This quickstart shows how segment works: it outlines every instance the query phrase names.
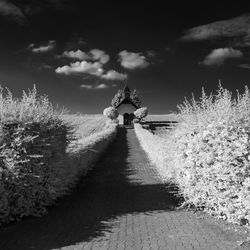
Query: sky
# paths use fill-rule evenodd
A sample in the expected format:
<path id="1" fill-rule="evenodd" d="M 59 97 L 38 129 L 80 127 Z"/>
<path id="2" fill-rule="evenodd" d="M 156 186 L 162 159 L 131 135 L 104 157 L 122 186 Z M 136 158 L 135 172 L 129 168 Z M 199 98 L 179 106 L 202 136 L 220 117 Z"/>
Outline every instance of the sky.
<path id="1" fill-rule="evenodd" d="M 202 1 L 198 3 L 187 1 L 173 1 L 169 3 L 165 1 L 91 1 L 67 0 L 0 0 L 0 84 L 10 89 L 15 96 L 20 96 L 23 90 L 31 89 L 35 83 L 40 94 L 46 94 L 54 104 L 68 108 L 72 113 L 79 112 L 85 114 L 93 114 L 102 113 L 104 108 L 108 107 L 114 94 L 126 84 L 132 89 L 136 88 L 143 105 L 148 107 L 150 114 L 166 114 L 177 110 L 177 105 L 183 102 L 184 97 L 190 98 L 192 93 L 198 98 L 203 86 L 207 92 L 216 91 L 220 79 L 224 87 L 232 91 L 238 90 L 243 91 L 245 85 L 250 86 L 250 8 L 240 2 Z"/>

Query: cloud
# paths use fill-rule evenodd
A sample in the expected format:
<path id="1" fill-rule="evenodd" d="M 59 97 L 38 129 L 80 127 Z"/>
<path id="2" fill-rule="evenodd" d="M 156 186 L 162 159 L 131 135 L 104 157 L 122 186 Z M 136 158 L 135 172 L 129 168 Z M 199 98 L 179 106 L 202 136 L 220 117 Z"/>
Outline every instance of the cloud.
<path id="1" fill-rule="evenodd" d="M 36 47 L 37 46 L 33 43 L 28 46 L 29 50 L 30 48 L 32 52 L 35 53 L 42 53 L 50 51 L 53 49 L 54 49 L 55 45 L 56 45 L 56 41 L 52 40 L 51 40 L 45 45 L 44 45 Z"/>
<path id="2" fill-rule="evenodd" d="M 120 52 L 119 53 L 119 60 L 121 64 L 124 68 L 131 69 L 141 68 L 145 68 L 150 65 L 149 64 L 146 60 L 146 57 L 144 56 L 140 53 L 129 52 L 125 50 L 124 50 Z"/>
<path id="3" fill-rule="evenodd" d="M 220 48 L 212 50 L 210 54 L 206 56 L 206 57 L 202 63 L 201 64 L 208 66 L 217 66 L 222 65 L 225 61 L 226 60 L 230 58 L 239 58 L 243 56 L 243 53 L 239 50 L 231 48 Z"/>
<path id="4" fill-rule="evenodd" d="M 43 11 L 45 11 L 48 9 L 55 9 L 60 10 L 67 9 L 71 7 L 72 7 L 72 0 L 71 2 L 71 6 L 69 0 L 43 0 L 39 1 L 25 1 L 27 2 L 22 4 L 23 12 L 27 15 L 33 15 Z"/>
<path id="5" fill-rule="evenodd" d="M 65 65 L 61 67 L 56 68 L 55 72 L 59 74 L 69 75 L 80 74 L 87 74 L 96 76 L 106 80 L 123 80 L 127 79 L 127 74 L 120 73 L 114 70 L 110 70 L 105 73 L 104 74 L 103 64 L 99 62 L 98 62 L 79 61 L 72 63 L 69 65 Z"/>
<path id="6" fill-rule="evenodd" d="M 80 87 L 83 88 L 89 89 L 93 89 L 93 85 L 87 84 L 81 84 Z"/>
<path id="7" fill-rule="evenodd" d="M 103 89 L 108 88 L 108 85 L 103 83 L 98 85 L 94 88 L 99 89 Z"/>
<path id="8" fill-rule="evenodd" d="M 114 70 L 110 70 L 101 76 L 103 77 L 101 78 L 108 80 L 123 80 L 127 79 L 128 75 L 127 77 L 127 74 L 120 73 Z"/>
<path id="9" fill-rule="evenodd" d="M 64 51 L 62 55 L 62 56 L 67 58 L 83 60 L 98 61 L 102 64 L 106 64 L 110 59 L 110 56 L 103 51 L 98 49 L 93 49 L 88 52 L 84 52 L 79 49 L 75 51 L 74 50 L 68 51 Z"/>
<path id="10" fill-rule="evenodd" d="M 102 65 L 100 62 L 93 62 L 95 63 L 84 61 L 76 61 L 78 62 L 71 63 L 69 66 L 67 65 L 60 67 L 58 67 L 55 71 L 56 73 L 61 74 L 69 75 L 74 74 L 79 74 L 84 73 L 97 76 L 101 76 L 103 74 L 103 70 Z"/>
<path id="11" fill-rule="evenodd" d="M 84 60 L 90 59 L 89 55 L 86 53 L 78 49 L 79 50 L 73 51 L 74 50 L 68 51 L 64 51 L 62 55 L 63 57 L 75 59 Z"/>
<path id="12" fill-rule="evenodd" d="M 110 60 L 110 56 L 104 51 L 97 49 L 93 49 L 87 52 L 81 51 L 83 50 L 77 49 L 79 50 L 64 51 L 62 55 L 62 57 L 64 57 L 72 59 L 78 59 L 78 61 L 74 62 L 69 65 L 65 65 L 56 69 L 55 72 L 59 74 L 71 75 L 72 74 L 86 74 L 93 75 L 106 80 L 124 80 L 128 78 L 127 74 L 116 72 L 118 71 L 112 70 L 104 70 L 104 64 L 105 64 Z M 102 87 L 101 85 L 100 88 Z"/>
<path id="13" fill-rule="evenodd" d="M 109 87 L 107 84 L 102 83 L 97 85 L 84 84 L 80 85 L 81 88 L 92 89 L 105 89 Z"/>
<path id="14" fill-rule="evenodd" d="M 250 69 L 250 64 L 242 64 L 238 65 L 238 67 L 246 69 Z"/>
<path id="15" fill-rule="evenodd" d="M 104 52 L 104 51 L 97 49 L 93 49 L 88 52 L 92 55 L 92 59 L 95 60 L 101 61 L 99 62 L 103 64 L 104 64 L 108 62 L 110 59 L 109 55 Z"/>
<path id="16" fill-rule="evenodd" d="M 180 41 L 198 41 L 213 40 L 225 38 L 231 42 L 231 46 L 250 46 L 250 14 L 246 14 L 231 19 L 214 22 L 200 26 L 194 27 L 186 31 L 184 36 L 181 37 Z"/>
<path id="17" fill-rule="evenodd" d="M 25 19 L 25 16 L 22 10 L 18 7 L 12 3 L 8 1 L 4 0 L 1 0 L 0 3 L 0 14 L 4 16 L 13 18 L 18 21 L 22 21 L 21 22 Z"/>

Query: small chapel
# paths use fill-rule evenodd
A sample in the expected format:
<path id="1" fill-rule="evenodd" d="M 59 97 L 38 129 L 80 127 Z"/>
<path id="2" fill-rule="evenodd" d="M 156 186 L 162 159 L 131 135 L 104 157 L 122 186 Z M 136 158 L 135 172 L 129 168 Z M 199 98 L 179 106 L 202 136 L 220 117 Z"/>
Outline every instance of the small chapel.
<path id="1" fill-rule="evenodd" d="M 119 99 L 114 105 L 114 106 L 117 110 L 119 114 L 118 118 L 119 122 L 119 124 L 127 126 L 129 126 L 133 125 L 133 122 L 134 116 L 133 112 L 139 108 L 140 108 L 140 104 L 139 99 L 137 103 L 135 100 L 136 99 L 131 98 L 131 92 L 128 86 L 126 84 L 124 88 L 119 94 L 120 94 L 120 98 Z"/>

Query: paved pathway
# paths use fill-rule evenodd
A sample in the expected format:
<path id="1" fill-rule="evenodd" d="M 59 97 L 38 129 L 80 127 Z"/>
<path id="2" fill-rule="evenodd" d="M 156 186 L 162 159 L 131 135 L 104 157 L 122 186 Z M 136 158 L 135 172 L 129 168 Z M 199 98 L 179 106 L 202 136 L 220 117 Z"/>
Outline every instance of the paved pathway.
<path id="1" fill-rule="evenodd" d="M 150 165 L 145 154 L 141 148 L 133 130 L 121 130 L 113 144 L 87 177 L 83 178 L 72 194 L 60 200 L 56 206 L 51 207 L 48 214 L 40 218 L 30 218 L 14 224 L 0 230 L 0 250 L 48 250 L 52 249 L 99 250 L 156 250 L 161 249 L 165 250 L 172 249 L 236 249 L 238 240 L 242 240 L 242 234 L 237 233 L 208 217 L 200 217 L 191 212 L 176 209 L 177 201 L 166 186 L 160 182 L 155 171 Z M 250 249 L 242 247 L 241 249 Z"/>

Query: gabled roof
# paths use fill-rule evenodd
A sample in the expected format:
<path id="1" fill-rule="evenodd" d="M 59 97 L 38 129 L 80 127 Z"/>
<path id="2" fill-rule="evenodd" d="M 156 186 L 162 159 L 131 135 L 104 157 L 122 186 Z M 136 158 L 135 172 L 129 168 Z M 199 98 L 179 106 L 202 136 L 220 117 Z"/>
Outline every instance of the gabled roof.
<path id="1" fill-rule="evenodd" d="M 124 98 L 118 105 L 117 104 L 115 108 L 117 108 L 122 104 L 129 104 L 133 105 L 137 110 L 138 108 L 138 106 L 129 98 Z"/>
<path id="2" fill-rule="evenodd" d="M 124 94 L 126 92 L 130 92 L 130 90 L 128 86 L 126 84 L 123 90 Z"/>

